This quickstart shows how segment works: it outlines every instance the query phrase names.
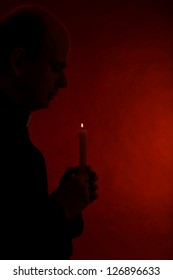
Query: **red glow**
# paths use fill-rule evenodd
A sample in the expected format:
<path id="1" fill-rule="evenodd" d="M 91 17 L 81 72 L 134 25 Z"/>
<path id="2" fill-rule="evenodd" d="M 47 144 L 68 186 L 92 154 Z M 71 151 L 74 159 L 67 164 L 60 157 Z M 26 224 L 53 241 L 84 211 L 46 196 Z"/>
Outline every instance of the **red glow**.
<path id="1" fill-rule="evenodd" d="M 73 37 L 74 44 L 69 65 L 68 76 L 71 84 L 64 94 L 60 94 L 48 111 L 38 112 L 31 124 L 32 138 L 45 156 L 47 164 L 50 191 L 57 187 L 57 181 L 68 166 L 75 166 L 78 161 L 78 144 L 76 135 L 80 120 L 86 120 L 89 131 L 88 147 L 89 155 L 89 163 L 98 174 L 100 190 L 100 199 L 84 211 L 85 233 L 74 241 L 74 259 L 173 259 L 173 151 L 172 147 L 173 139 L 173 71 L 173 52 L 171 42 L 173 32 L 167 19 L 162 13 L 162 8 L 159 12 L 151 6 L 146 7 L 124 6 L 124 2 L 115 8 L 103 5 L 99 6 L 92 1 L 92 7 L 89 3 L 85 9 L 77 3 L 72 13 L 67 11 L 66 6 L 58 2 L 58 11 L 63 11 L 65 23 L 70 27 Z M 81 15 L 77 12 L 82 9 Z"/>

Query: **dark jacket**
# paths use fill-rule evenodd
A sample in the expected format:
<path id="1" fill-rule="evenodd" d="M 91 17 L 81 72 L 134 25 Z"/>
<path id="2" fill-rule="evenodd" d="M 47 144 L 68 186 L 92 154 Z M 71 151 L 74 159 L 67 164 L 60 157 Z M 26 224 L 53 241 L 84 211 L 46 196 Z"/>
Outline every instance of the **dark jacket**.
<path id="1" fill-rule="evenodd" d="M 28 121 L 29 112 L 17 105 L 2 93 L 0 93 L 0 259 L 27 259 L 48 259 L 69 259 L 72 254 L 72 239 L 80 235 L 83 230 L 83 225 L 82 214 L 70 221 L 67 221 L 62 209 L 54 202 L 53 195 L 48 195 L 48 187 L 45 160 L 38 148 L 34 146 L 29 137 L 28 130 L 26 126 Z"/>

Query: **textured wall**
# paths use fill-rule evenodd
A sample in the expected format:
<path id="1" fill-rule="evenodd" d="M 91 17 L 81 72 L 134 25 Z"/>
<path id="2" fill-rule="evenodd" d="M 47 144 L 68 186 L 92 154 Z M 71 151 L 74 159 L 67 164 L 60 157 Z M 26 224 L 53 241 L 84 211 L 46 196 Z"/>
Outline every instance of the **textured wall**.
<path id="1" fill-rule="evenodd" d="M 72 49 L 67 74 L 69 82 L 69 88 L 61 91 L 48 110 L 34 113 L 30 129 L 30 134 L 34 142 L 44 153 L 47 163 L 50 191 L 54 189 L 65 169 L 78 163 L 78 145 L 77 132 L 82 121 L 88 130 L 89 163 L 99 175 L 100 199 L 84 211 L 85 225 L 85 231 L 83 235 L 74 241 L 74 259 L 173 259 L 173 124 L 173 50 L 172 45 L 173 31 L 170 12 L 172 7 L 168 2 L 141 1 L 107 1 L 101 4 L 102 1 L 54 1 L 38 1 L 34 3 L 45 3 L 45 6 L 53 10 L 64 22 L 70 31 L 72 43 Z M 6 1 L 2 8 L 2 12 L 19 3 L 33 3 L 26 1 Z"/>

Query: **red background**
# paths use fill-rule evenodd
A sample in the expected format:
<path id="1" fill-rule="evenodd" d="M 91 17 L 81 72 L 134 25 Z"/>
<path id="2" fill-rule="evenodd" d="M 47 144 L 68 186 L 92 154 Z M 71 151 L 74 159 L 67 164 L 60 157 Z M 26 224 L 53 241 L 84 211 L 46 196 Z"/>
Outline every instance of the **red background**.
<path id="1" fill-rule="evenodd" d="M 55 13 L 65 24 L 69 30 L 72 42 L 72 47 L 67 74 L 69 85 L 68 89 L 61 90 L 49 109 L 34 113 L 30 128 L 30 134 L 33 141 L 40 149 L 46 158 L 50 192 L 57 186 L 60 178 L 67 167 L 78 165 L 78 144 L 77 133 L 82 121 L 88 130 L 89 163 L 99 176 L 100 198 L 84 211 L 85 227 L 84 235 L 74 240 L 74 252 L 73 259 L 173 259 L 173 81 L 173 50 L 172 46 L 173 32 L 171 18 L 173 9 L 168 1 L 77 1 L 73 0 L 53 1 L 18 1 L 6 0 L 1 6 L 1 14 L 18 4 L 31 3 L 41 3 Z"/>

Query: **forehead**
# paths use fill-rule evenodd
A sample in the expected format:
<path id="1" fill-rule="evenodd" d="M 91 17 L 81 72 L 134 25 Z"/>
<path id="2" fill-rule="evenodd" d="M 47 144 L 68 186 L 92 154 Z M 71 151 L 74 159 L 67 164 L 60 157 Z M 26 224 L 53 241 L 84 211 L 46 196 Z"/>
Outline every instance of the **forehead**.
<path id="1" fill-rule="evenodd" d="M 70 42 L 68 34 L 64 28 L 60 24 L 55 21 L 56 22 L 48 22 L 47 28 L 46 43 L 46 48 L 48 55 L 52 60 L 61 61 L 65 63 L 67 62 L 67 59 L 70 47 Z"/>

